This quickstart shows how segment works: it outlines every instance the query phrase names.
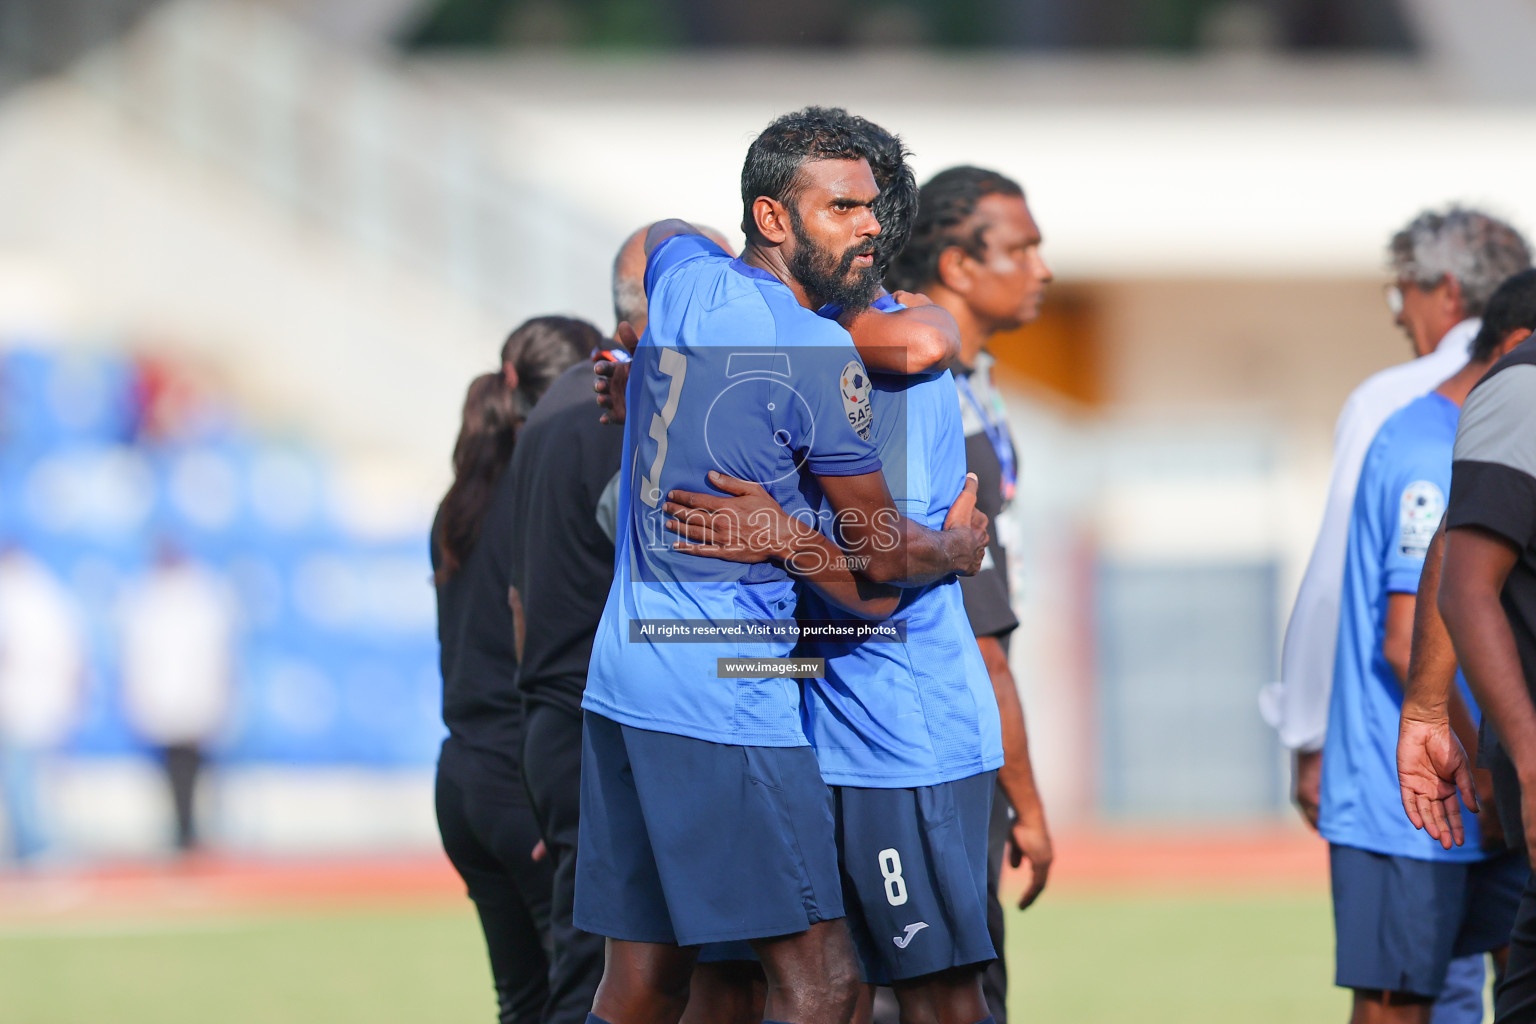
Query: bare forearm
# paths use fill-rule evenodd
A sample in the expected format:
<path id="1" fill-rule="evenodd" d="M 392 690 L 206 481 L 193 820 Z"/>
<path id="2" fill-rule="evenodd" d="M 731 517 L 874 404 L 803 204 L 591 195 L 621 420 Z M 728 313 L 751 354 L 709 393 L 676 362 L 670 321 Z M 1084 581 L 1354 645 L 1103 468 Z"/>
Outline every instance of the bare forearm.
<path id="1" fill-rule="evenodd" d="M 988 672 L 1000 714 L 1005 763 L 998 773 L 998 781 L 1018 815 L 1024 818 L 1044 814 L 1033 774 L 1029 751 L 1027 731 L 1022 704 L 1001 643 L 996 637 L 981 637 L 978 641 Z"/>
<path id="2" fill-rule="evenodd" d="M 1536 779 L 1536 712 L 1529 695 L 1514 638 L 1497 593 L 1452 588 L 1441 591 L 1442 614 L 1460 663 L 1484 713 L 1491 718 L 1503 746 L 1510 754 L 1523 778 Z"/>
<path id="3" fill-rule="evenodd" d="M 799 579 L 810 584 L 826 599 L 840 608 L 865 618 L 882 619 L 894 612 L 900 600 L 900 593 L 895 587 L 871 582 L 861 577 L 856 570 L 861 557 L 846 555 L 837 544 L 820 533 L 801 533 L 796 536 L 792 548 L 783 559 L 784 566 Z"/>
<path id="4" fill-rule="evenodd" d="M 866 368 L 872 371 L 903 375 L 923 373 L 943 368 L 959 353 L 960 342 L 958 327 L 952 315 L 939 306 L 920 306 L 888 313 L 865 309 L 846 324 Z"/>
<path id="5" fill-rule="evenodd" d="M 1444 717 L 1455 688 L 1456 654 L 1438 606 L 1445 535 L 1443 524 L 1430 544 L 1421 576 L 1418 593 L 1426 598 L 1415 602 L 1410 656 L 1404 692 L 1404 710 L 1424 719 Z"/>
<path id="6" fill-rule="evenodd" d="M 1399 685 L 1406 690 L 1406 682 L 1410 669 L 1410 653 L 1407 645 L 1395 646 L 1385 643 L 1383 654 Z"/>
<path id="7" fill-rule="evenodd" d="M 909 519 L 903 518 L 894 524 L 896 543 L 892 545 L 870 543 L 869 560 L 863 574 L 872 581 L 906 587 L 921 587 L 959 572 L 969 555 L 969 545 L 965 537 L 953 531 L 935 531 L 925 528 Z M 878 535 L 871 540 L 879 541 Z"/>
<path id="8" fill-rule="evenodd" d="M 1384 657 L 1393 670 L 1399 686 L 1405 686 L 1409 671 L 1413 632 L 1416 598 L 1413 593 L 1389 593 L 1386 608 L 1382 649 Z"/>
<path id="9" fill-rule="evenodd" d="M 1478 729 L 1470 708 L 1459 690 L 1453 686 L 1448 706 L 1448 716 L 1452 729 L 1472 763 L 1476 763 L 1478 748 Z"/>
<path id="10" fill-rule="evenodd" d="M 968 473 L 964 487 L 949 509 L 942 532 L 929 530 L 898 513 L 881 472 L 850 476 L 818 476 L 818 480 L 835 512 L 835 534 L 846 552 L 865 561 L 859 574 L 869 581 L 907 587 L 922 586 L 955 573 L 974 573 L 982 560 L 987 540 L 986 517 L 974 511 L 976 477 Z"/>
<path id="11" fill-rule="evenodd" d="M 1440 619 L 1436 612 L 1435 619 L 1438 636 L 1423 640 L 1416 636 L 1408 666 L 1407 679 L 1404 689 L 1404 706 L 1437 717 L 1445 717 L 1453 691 L 1457 664 L 1455 651 Z M 1426 601 L 1419 605 L 1434 607 L 1434 602 Z"/>

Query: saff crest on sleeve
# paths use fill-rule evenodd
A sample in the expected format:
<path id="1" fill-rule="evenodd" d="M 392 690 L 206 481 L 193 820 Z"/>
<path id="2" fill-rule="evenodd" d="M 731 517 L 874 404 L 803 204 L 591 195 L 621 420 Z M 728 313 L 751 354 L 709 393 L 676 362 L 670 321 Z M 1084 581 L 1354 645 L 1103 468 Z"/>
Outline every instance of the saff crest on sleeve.
<path id="1" fill-rule="evenodd" d="M 1440 487 L 1432 481 L 1421 480 L 1411 483 L 1404 491 L 1400 499 L 1399 542 L 1400 555 L 1423 560 L 1446 507 L 1446 499 Z"/>
<path id="2" fill-rule="evenodd" d="M 850 423 L 861 439 L 870 440 L 873 415 L 870 401 L 871 383 L 863 364 L 856 360 L 850 360 L 842 370 L 840 382 L 840 391 L 844 408 Z"/>

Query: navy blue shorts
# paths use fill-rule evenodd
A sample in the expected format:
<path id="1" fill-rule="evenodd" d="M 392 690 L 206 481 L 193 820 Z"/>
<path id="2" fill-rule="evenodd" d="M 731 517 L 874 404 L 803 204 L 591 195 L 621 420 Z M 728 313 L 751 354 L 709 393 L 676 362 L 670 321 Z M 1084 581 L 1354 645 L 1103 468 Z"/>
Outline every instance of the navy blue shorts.
<path id="1" fill-rule="evenodd" d="M 899 789 L 833 787 L 838 843 L 848 921 L 861 958 L 866 983 L 888 984 L 959 966 L 990 961 L 997 957 L 988 930 L 988 834 L 997 772 L 993 771 L 930 787 Z"/>
<path id="2" fill-rule="evenodd" d="M 759 960 L 749 941 L 736 941 L 705 944 L 700 947 L 697 959 L 698 963 L 712 963 L 742 961 L 755 961 Z"/>
<path id="3" fill-rule="evenodd" d="M 832 801 L 811 749 L 728 745 L 626 726 L 589 711 L 585 712 L 574 922 L 582 930 L 620 940 L 685 945 L 763 938 L 800 932 L 817 922 L 844 917 L 833 832 Z"/>
<path id="4" fill-rule="evenodd" d="M 1422 860 L 1376 853 L 1342 845 L 1329 846 L 1337 946 L 1336 984 L 1347 988 L 1401 992 L 1434 999 L 1441 995 L 1451 960 L 1507 946 L 1528 871 L 1524 856 L 1509 852 L 1481 862 L 1465 863 Z"/>

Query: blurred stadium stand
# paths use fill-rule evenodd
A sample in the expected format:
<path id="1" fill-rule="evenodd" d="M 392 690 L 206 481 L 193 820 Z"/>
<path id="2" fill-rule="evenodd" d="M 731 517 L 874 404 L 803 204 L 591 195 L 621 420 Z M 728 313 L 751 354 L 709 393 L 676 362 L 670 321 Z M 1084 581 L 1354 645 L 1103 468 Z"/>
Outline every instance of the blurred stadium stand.
<path id="1" fill-rule="evenodd" d="M 415 46 L 559 45 L 620 47 L 685 46 L 736 48 L 889 45 L 1000 49 L 1137 49 L 1182 52 L 1239 38 L 1250 45 L 1299 50 L 1407 51 L 1414 47 L 1409 25 L 1394 0 L 1021 0 L 887 0 L 878 4 L 853 0 L 793 0 L 772 4 L 725 4 L 699 0 L 630 0 L 621 4 L 576 0 L 433 0 L 407 29 L 406 38 Z"/>
<path id="2" fill-rule="evenodd" d="M 506 175 L 471 110 L 288 16 L 276 5 L 187 2 L 121 8 L 113 18 L 63 10 L 22 16 L 30 60 L 17 66 L 0 114 L 0 179 L 9 198 L 0 214 L 0 536 L 35 553 L 74 590 L 87 620 L 91 666 L 83 718 L 64 749 L 39 774 L 56 854 L 154 853 L 169 836 L 163 782 L 125 725 L 116 666 L 116 603 L 165 537 L 230 579 L 244 607 L 236 706 L 202 797 L 209 840 L 219 847 L 278 851 L 434 847 L 430 773 L 442 730 L 425 531 L 444 480 L 464 381 L 493 362 L 503 334 L 528 314 L 607 306 L 608 244 L 594 245 L 579 211 Z"/>
<path id="3" fill-rule="evenodd" d="M 122 43 L 81 64 L 78 78 L 134 125 L 146 129 L 198 161 L 211 163 L 303 220 L 421 276 L 440 281 L 477 307 L 507 323 L 526 317 L 533 296 L 558 309 L 575 305 L 602 287 L 580 286 L 605 259 L 593 259 L 593 243 L 600 234 L 581 211 L 545 193 L 537 185 L 511 177 L 491 146 L 474 109 L 327 42 L 263 5 L 180 1 L 154 13 Z"/>
<path id="4" fill-rule="evenodd" d="M 124 721 L 115 661 L 118 604 L 123 590 L 148 568 L 156 545 L 165 539 L 231 581 L 242 609 L 234 714 L 215 750 L 226 786 L 261 787 L 261 773 L 242 779 L 241 765 L 285 765 L 348 769 L 420 769 L 431 762 L 441 736 L 434 614 L 420 529 L 394 538 L 363 534 L 337 513 L 339 477 L 325 457 L 310 446 L 271 442 L 241 425 L 233 414 L 202 415 L 164 385 L 166 369 L 117 356 L 11 348 L 0 363 L 0 537 L 37 555 L 72 588 L 86 619 L 90 662 L 82 719 L 66 749 L 89 777 L 92 759 L 121 758 L 142 752 Z M 114 845 L 131 837 L 81 834 L 85 821 L 63 821 L 77 846 Z M 247 841 L 265 844 L 247 800 L 223 801 L 245 810 Z M 63 817 L 71 817 L 70 801 L 87 797 L 64 782 L 60 789 Z M 178 397 L 181 410 L 157 408 Z M 201 399 L 218 409 L 217 395 Z"/>
<path id="5" fill-rule="evenodd" d="M 12 0 L 0 6 L 0 93 L 35 77 L 59 72 L 88 50 L 110 42 L 132 27 L 140 17 L 162 0 Z"/>
<path id="6" fill-rule="evenodd" d="M 237 400 L 280 430 L 320 442 L 421 494 L 441 487 L 465 381 L 487 364 L 501 337 L 522 318 L 553 311 L 606 315 L 609 244 L 578 207 L 510 173 L 478 107 L 453 91 L 417 81 L 384 59 L 331 42 L 269 4 L 190 2 L 158 5 L 112 45 L 91 51 L 67 70 L 10 93 L 0 113 L 0 188 L 12 199 L 0 215 L 0 321 L 11 331 L 41 327 L 47 337 L 113 337 L 128 329 L 139 343 L 216 368 Z"/>

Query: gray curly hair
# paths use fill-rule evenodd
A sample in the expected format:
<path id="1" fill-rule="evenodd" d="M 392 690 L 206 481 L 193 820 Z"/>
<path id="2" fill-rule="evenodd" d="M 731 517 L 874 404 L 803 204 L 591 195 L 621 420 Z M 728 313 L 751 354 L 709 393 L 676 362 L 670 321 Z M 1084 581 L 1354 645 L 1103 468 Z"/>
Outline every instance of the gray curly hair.
<path id="1" fill-rule="evenodd" d="M 1443 211 L 1424 210 L 1391 238 L 1388 263 L 1400 281 L 1411 281 L 1426 289 L 1438 285 L 1448 274 L 1460 284 L 1465 317 L 1481 316 L 1490 297 L 1505 279 L 1531 267 L 1531 255 L 1524 237 L 1508 223 L 1476 210 L 1453 205 Z"/>

